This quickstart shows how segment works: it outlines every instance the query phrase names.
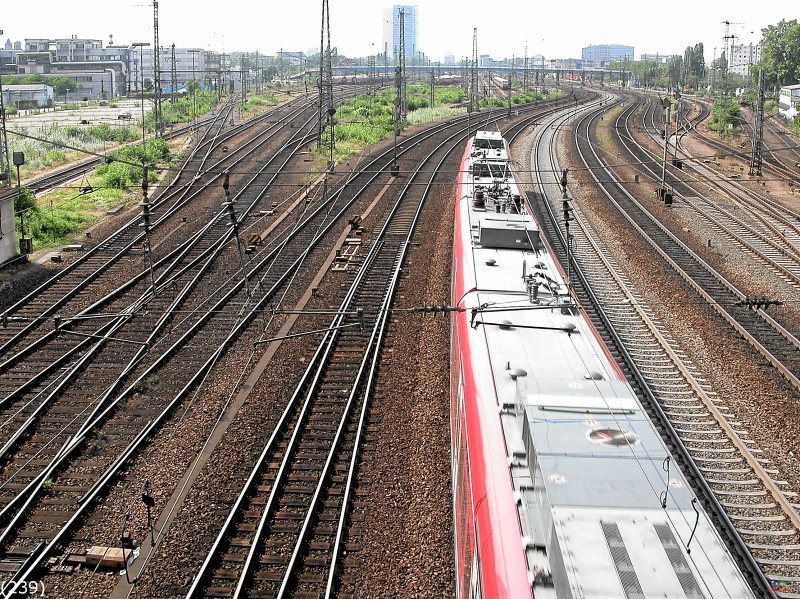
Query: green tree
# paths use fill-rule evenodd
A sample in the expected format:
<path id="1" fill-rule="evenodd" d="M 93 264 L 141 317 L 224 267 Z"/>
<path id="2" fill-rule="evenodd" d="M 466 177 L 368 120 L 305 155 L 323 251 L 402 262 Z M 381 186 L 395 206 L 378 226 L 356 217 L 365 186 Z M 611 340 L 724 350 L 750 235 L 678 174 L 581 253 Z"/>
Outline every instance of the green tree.
<path id="1" fill-rule="evenodd" d="M 719 100 L 714 103 L 708 128 L 721 134 L 726 135 L 736 128 L 741 112 L 738 104 L 734 99 L 728 98 L 725 101 Z"/>
<path id="2" fill-rule="evenodd" d="M 24 79 L 23 79 L 22 83 L 27 85 L 29 84 L 33 85 L 34 84 L 42 84 L 46 83 L 46 79 L 41 73 L 36 73 Z"/>
<path id="3" fill-rule="evenodd" d="M 684 84 L 695 90 L 700 87 L 700 81 L 704 80 L 706 76 L 706 71 L 704 55 L 704 48 L 701 42 L 692 47 L 690 46 L 686 48 L 684 56 Z"/>
<path id="4" fill-rule="evenodd" d="M 770 25 L 762 30 L 763 40 L 760 67 L 764 72 L 766 85 L 776 87 L 796 83 L 800 78 L 800 24 L 794 19 L 788 22 L 784 19 L 776 25 Z"/>
<path id="5" fill-rule="evenodd" d="M 22 186 L 20 189 L 20 194 L 16 195 L 14 201 L 14 205 L 15 213 L 18 214 L 23 211 L 30 212 L 37 210 L 36 198 L 34 193 L 29 187 Z"/>
<path id="6" fill-rule="evenodd" d="M 47 84 L 53 87 L 54 93 L 57 96 L 63 95 L 66 103 L 67 95 L 70 92 L 76 91 L 78 88 L 77 84 L 73 81 L 65 77 L 62 76 L 58 77 L 53 77 L 48 79 Z"/>
<path id="7" fill-rule="evenodd" d="M 195 79 L 189 79 L 185 84 L 185 88 L 188 94 L 192 95 L 196 93 L 199 89 L 199 82 Z"/>
<path id="8" fill-rule="evenodd" d="M 667 65 L 667 73 L 669 81 L 669 87 L 672 89 L 680 89 L 682 86 L 682 82 L 684 71 L 684 61 L 683 57 L 676 55 L 670 59 Z"/>

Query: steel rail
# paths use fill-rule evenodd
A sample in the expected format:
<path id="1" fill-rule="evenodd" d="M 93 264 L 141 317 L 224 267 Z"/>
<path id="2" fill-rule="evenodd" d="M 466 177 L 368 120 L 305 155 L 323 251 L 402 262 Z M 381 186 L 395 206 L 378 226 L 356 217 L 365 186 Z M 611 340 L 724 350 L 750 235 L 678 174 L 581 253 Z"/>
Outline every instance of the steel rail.
<path id="1" fill-rule="evenodd" d="M 754 585 L 767 595 L 770 591 L 769 583 L 708 483 L 652 390 L 648 384 L 647 377 L 638 369 L 636 359 L 630 354 L 623 340 L 603 308 L 602 303 L 593 291 L 579 263 L 575 261 L 572 268 L 576 278 L 575 283 L 579 285 L 580 293 L 586 296 L 581 302 L 584 309 L 590 306 L 594 315 L 590 315 L 598 328 L 606 334 L 621 366 L 628 372 L 629 379 L 634 383 L 637 394 L 653 411 L 675 453 L 680 457 L 685 469 L 694 483 L 695 487 L 718 522 L 721 530 L 734 548 L 739 559 Z M 549 238 L 559 252 L 563 264 L 566 241 L 551 203 L 561 201 L 552 198 L 547 188 L 558 187 L 558 182 L 554 174 L 552 183 L 539 180 L 538 185 L 543 198 L 551 198 L 542 203 L 542 208 L 552 226 L 549 227 Z M 555 163 L 555 153 L 551 148 L 548 153 L 555 174 L 559 168 Z M 575 138 L 580 137 L 576 127 Z M 556 138 L 552 138 L 549 143 L 554 144 Z"/>

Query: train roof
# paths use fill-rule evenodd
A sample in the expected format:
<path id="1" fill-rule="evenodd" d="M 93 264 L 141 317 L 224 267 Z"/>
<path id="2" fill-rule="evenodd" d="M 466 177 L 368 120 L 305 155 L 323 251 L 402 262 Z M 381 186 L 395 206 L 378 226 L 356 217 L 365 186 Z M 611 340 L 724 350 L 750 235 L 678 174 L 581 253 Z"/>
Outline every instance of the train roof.
<path id="1" fill-rule="evenodd" d="M 552 573 L 552 583 L 535 586 L 535 597 L 749 597 L 753 596 L 705 515 L 696 522 L 694 495 L 606 347 L 568 289 L 570 284 L 526 206 L 525 196 L 511 170 L 508 151 L 499 132 L 479 131 L 465 154 L 457 210 L 456 257 L 457 299 L 466 310 L 459 341 L 462 359 L 481 401 L 496 402 L 481 416 L 500 421 L 496 432 L 485 422 L 481 442 L 505 445 L 508 470 L 517 499 L 521 529 L 530 576 L 535 582 L 542 571 Z M 685 547 L 692 538 L 691 553 Z"/>

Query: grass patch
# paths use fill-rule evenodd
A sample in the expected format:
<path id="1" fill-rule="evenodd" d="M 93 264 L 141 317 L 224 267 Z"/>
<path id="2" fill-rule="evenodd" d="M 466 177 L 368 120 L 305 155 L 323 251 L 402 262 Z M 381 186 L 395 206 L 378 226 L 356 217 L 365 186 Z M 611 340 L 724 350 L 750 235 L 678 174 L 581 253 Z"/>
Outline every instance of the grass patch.
<path id="1" fill-rule="evenodd" d="M 210 111 L 217 104 L 217 94 L 205 91 L 196 91 L 194 95 L 186 94 L 177 96 L 174 103 L 168 96 L 162 99 L 161 107 L 163 121 L 165 125 L 190 122 Z M 145 114 L 145 130 L 151 132 L 155 131 L 155 112 L 151 110 Z"/>
<path id="2" fill-rule="evenodd" d="M 711 117 L 708 124 L 708 129 L 718 133 L 724 138 L 738 137 L 738 120 L 741 112 L 739 104 L 731 98 L 724 100 L 717 100 L 712 107 Z"/>
<path id="3" fill-rule="evenodd" d="M 343 102 L 337 106 L 334 125 L 335 145 L 333 157 L 336 162 L 342 162 L 363 152 L 364 148 L 392 137 L 394 133 L 394 122 L 393 118 L 395 93 L 395 89 L 387 89 L 375 95 L 363 95 Z M 434 89 L 435 107 L 430 107 L 430 87 L 424 84 L 412 84 L 407 86 L 407 118 L 404 126 L 421 124 L 449 118 L 465 113 L 465 108 L 454 108 L 445 105 L 464 101 L 467 96 L 462 88 L 443 87 Z M 322 143 L 315 151 L 318 156 L 327 160 L 330 155 L 330 127 L 325 127 Z"/>
<path id="4" fill-rule="evenodd" d="M 106 124 L 84 127 L 71 125 L 61 126 L 56 123 L 51 124 L 34 129 L 15 127 L 8 129 L 9 152 L 23 152 L 25 156 L 25 164 L 21 169 L 21 176 L 28 177 L 42 170 L 58 166 L 85 157 L 86 153 L 104 153 L 109 144 L 117 144 L 136 140 L 141 136 L 137 128 L 125 126 L 113 127 Z"/>
<path id="5" fill-rule="evenodd" d="M 33 238 L 33 250 L 42 250 L 70 243 L 75 241 L 75 235 L 104 216 L 108 208 L 125 203 L 126 192 L 119 190 L 99 189 L 87 193 L 72 187 L 54 191 L 36 200 L 33 206 L 28 206 L 24 213 L 25 232 L 27 236 Z M 99 177 L 92 177 L 88 186 L 84 186 L 85 189 L 97 189 L 93 186 L 101 184 Z M 17 216 L 17 227 L 21 226 L 20 220 Z"/>
<path id="6" fill-rule="evenodd" d="M 33 238 L 33 250 L 42 250 L 74 242 L 76 235 L 105 216 L 109 209 L 121 205 L 133 204 L 139 201 L 143 168 L 137 165 L 145 161 L 149 164 L 163 164 L 170 160 L 169 146 L 163 139 L 148 140 L 145 147 L 138 145 L 121 148 L 111 153 L 116 160 L 99 166 L 88 179 L 82 182 L 78 186 L 59 189 L 37 199 L 27 189 L 19 208 L 23 212 L 26 236 Z M 152 183 L 158 179 L 155 170 L 149 170 L 147 179 Z M 21 227 L 19 215 L 16 226 Z"/>
<path id="7" fill-rule="evenodd" d="M 266 96 L 262 95 L 252 96 L 248 97 L 247 101 L 242 105 L 241 110 L 244 113 L 252 112 L 260 108 L 273 106 L 277 104 L 278 100 L 274 96 L 270 95 Z"/>

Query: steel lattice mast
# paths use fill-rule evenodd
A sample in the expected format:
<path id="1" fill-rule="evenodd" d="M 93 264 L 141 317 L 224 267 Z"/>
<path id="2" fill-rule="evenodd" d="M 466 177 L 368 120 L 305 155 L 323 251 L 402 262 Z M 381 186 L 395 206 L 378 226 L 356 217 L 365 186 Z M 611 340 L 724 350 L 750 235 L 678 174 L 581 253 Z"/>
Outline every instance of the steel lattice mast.
<path id="1" fill-rule="evenodd" d="M 161 135 L 162 123 L 161 100 L 161 81 L 160 54 L 158 24 L 158 1 L 154 0 L 153 4 L 154 8 L 154 68 L 155 90 L 155 122 L 156 136 Z"/>
<path id="2" fill-rule="evenodd" d="M 754 118 L 752 148 L 749 176 L 762 176 L 762 164 L 763 160 L 762 155 L 765 95 L 764 86 L 764 70 L 760 69 L 759 73 L 758 92 L 758 96 Z"/>
<path id="3" fill-rule="evenodd" d="M 472 66 L 470 84 L 470 96 L 469 105 L 470 111 L 477 109 L 478 97 L 478 71 L 477 28 L 474 28 L 473 39 L 473 43 Z"/>
<path id="4" fill-rule="evenodd" d="M 401 77 L 401 101 L 400 116 L 403 121 L 405 121 L 407 110 L 406 72 L 405 28 L 405 10 L 401 7 L 398 12 L 399 16 L 399 62 Z"/>
<path id="5" fill-rule="evenodd" d="M 330 111 L 334 109 L 332 66 L 332 57 L 330 37 L 330 17 L 328 0 L 323 0 L 322 5 L 322 9 L 319 76 L 318 80 L 319 90 L 318 142 L 318 146 L 322 144 L 322 135 L 324 124 L 328 119 L 330 115 Z"/>

